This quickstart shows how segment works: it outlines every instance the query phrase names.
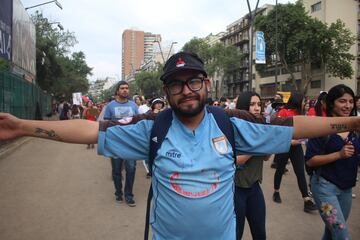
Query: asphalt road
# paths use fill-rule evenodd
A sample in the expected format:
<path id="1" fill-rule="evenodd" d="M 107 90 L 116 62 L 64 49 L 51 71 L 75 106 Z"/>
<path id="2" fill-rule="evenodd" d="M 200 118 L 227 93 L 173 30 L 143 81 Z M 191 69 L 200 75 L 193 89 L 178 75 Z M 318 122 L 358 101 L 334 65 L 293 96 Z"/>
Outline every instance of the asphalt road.
<path id="1" fill-rule="evenodd" d="M 111 165 L 109 159 L 97 155 L 94 149 L 86 149 L 85 145 L 68 144 L 30 138 L 18 148 L 0 157 L 0 240 L 7 240 L 106 240 L 132 240 L 142 239 L 145 219 L 145 207 L 148 188 L 150 179 L 146 179 L 144 167 L 138 162 L 134 191 L 137 207 L 131 208 L 124 203 L 120 204 L 115 203 L 113 183 L 111 177 Z M 266 200 L 267 210 L 267 232 L 269 240 L 289 240 L 320 239 L 323 231 L 323 223 L 317 213 L 308 214 L 303 212 L 303 204 L 294 173 L 289 165 L 290 173 L 283 177 L 281 192 L 283 203 L 277 204 L 271 201 L 274 170 L 269 167 L 270 161 L 265 163 L 263 189 Z M 353 206 L 351 215 L 348 221 L 351 234 L 353 239 L 360 239 L 360 193 L 359 186 L 355 186 L 354 191 L 358 197 L 353 200 Z M 248 228 L 246 228 L 244 239 L 251 239 Z"/>

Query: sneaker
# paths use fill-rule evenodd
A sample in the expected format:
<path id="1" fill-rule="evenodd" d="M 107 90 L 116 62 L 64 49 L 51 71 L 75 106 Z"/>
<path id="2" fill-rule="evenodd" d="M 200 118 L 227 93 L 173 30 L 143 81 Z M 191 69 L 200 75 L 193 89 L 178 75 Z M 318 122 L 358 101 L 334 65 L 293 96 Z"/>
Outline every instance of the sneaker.
<path id="1" fill-rule="evenodd" d="M 311 191 L 309 189 L 308 194 L 308 196 L 311 197 L 313 196 Z"/>
<path id="2" fill-rule="evenodd" d="M 280 193 L 278 192 L 274 192 L 273 195 L 273 201 L 277 203 L 282 203 L 281 196 L 280 198 Z"/>
<path id="3" fill-rule="evenodd" d="M 131 207 L 135 207 L 136 205 L 135 201 L 132 199 L 127 199 L 126 201 L 127 205 Z"/>
<path id="4" fill-rule="evenodd" d="M 123 197 L 121 196 L 116 196 L 116 202 L 121 203 L 123 202 Z"/>
<path id="5" fill-rule="evenodd" d="M 304 203 L 304 212 L 308 212 L 307 213 L 312 211 L 316 211 L 317 209 L 317 207 L 315 203 L 311 200 L 306 200 Z"/>

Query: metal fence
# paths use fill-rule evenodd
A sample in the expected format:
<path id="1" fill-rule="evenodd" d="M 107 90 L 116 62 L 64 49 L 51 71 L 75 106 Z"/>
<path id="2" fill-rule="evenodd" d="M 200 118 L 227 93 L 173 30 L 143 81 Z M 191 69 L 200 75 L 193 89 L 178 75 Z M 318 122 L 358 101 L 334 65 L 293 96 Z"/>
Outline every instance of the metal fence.
<path id="1" fill-rule="evenodd" d="M 12 114 L 18 117 L 28 119 L 40 119 L 44 116 L 52 112 L 51 105 L 52 101 L 52 97 L 48 94 L 44 93 L 43 90 L 34 84 L 31 83 L 16 75 L 6 71 L 0 71 L 0 112 L 7 112 Z"/>

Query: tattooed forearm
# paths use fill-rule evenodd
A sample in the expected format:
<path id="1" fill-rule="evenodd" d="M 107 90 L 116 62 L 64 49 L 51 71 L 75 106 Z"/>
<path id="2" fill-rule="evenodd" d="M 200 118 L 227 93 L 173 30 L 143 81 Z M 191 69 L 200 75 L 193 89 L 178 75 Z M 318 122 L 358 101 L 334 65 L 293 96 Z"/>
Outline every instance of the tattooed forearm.
<path id="1" fill-rule="evenodd" d="M 336 130 L 339 131 L 343 131 L 348 130 L 348 126 L 344 124 L 330 124 L 331 128 Z"/>
<path id="2" fill-rule="evenodd" d="M 50 130 L 50 131 L 40 128 L 36 128 L 35 133 L 35 134 L 39 135 L 44 134 L 49 138 L 60 140 L 60 137 L 56 134 L 54 130 Z"/>

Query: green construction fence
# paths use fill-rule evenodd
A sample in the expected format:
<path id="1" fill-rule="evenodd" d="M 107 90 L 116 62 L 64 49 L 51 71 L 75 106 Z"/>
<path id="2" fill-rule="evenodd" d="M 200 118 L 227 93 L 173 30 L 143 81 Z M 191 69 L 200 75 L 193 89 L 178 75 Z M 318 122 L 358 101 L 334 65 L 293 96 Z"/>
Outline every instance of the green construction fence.
<path id="1" fill-rule="evenodd" d="M 52 96 L 46 93 L 36 85 L 26 80 L 19 76 L 7 71 L 0 71 L 0 112 L 7 112 L 12 114 L 20 118 L 29 119 L 41 119 L 45 116 L 51 114 L 52 110 Z"/>

